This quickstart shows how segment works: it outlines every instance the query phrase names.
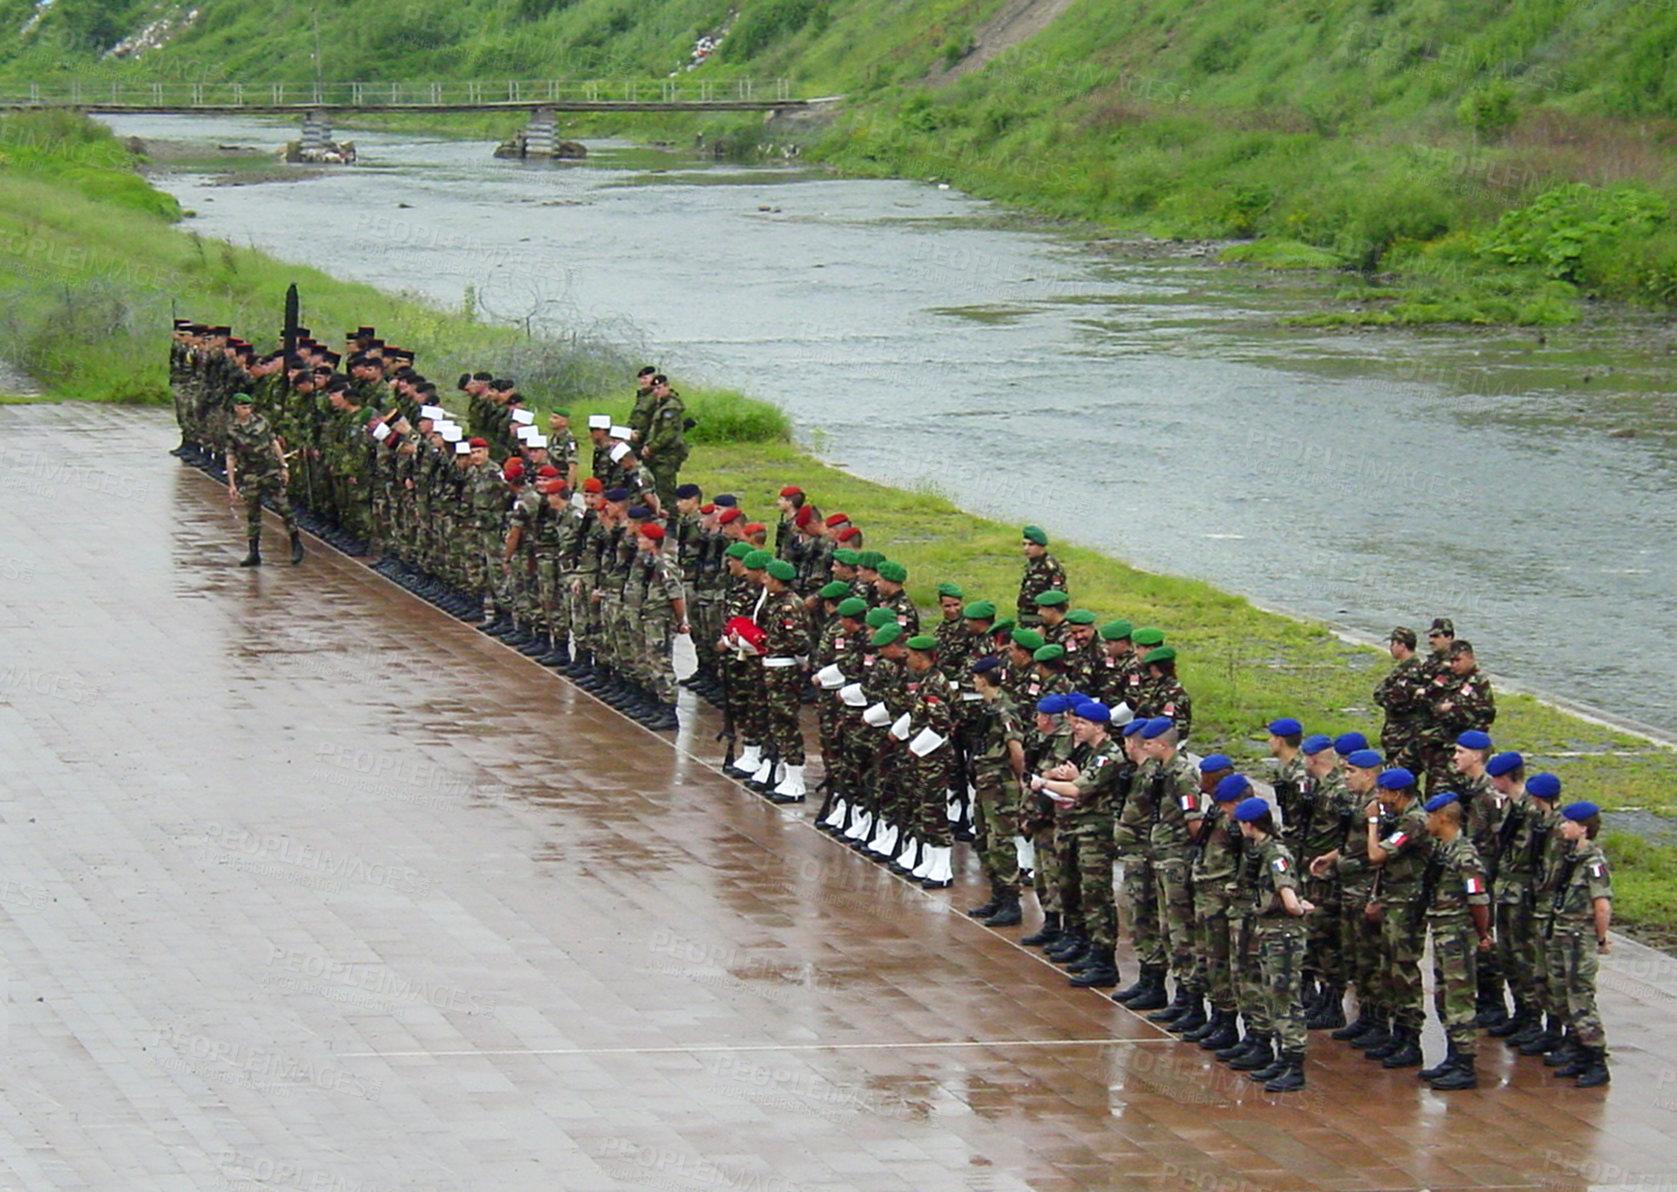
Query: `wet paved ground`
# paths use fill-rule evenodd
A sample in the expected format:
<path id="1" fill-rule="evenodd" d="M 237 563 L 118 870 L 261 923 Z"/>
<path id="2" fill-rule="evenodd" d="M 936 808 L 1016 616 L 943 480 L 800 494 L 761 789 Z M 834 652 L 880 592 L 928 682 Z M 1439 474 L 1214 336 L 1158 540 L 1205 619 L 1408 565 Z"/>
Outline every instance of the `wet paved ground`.
<path id="1" fill-rule="evenodd" d="M 0 934 L 8 996 L 0 1086 L 0 1187 L 22 1189 L 848 1189 L 1477 1189 L 1677 1186 L 1677 962 L 1620 940 L 1601 982 L 1616 1065 L 1611 1089 L 1584 1093 L 1491 1046 L 1486 1089 L 1445 1097 L 1320 1042 L 1304 1095 L 1270 1096 L 1096 994 L 1074 991 L 1041 959 L 950 909 L 978 900 L 969 857 L 964 887 L 934 896 L 898 881 L 717 774 L 708 714 L 672 745 L 323 546 L 301 566 L 241 570 L 242 537 L 220 488 L 171 459 L 165 416 L 145 411 L 136 435 L 101 408 L 14 407 L 0 409 Z"/>

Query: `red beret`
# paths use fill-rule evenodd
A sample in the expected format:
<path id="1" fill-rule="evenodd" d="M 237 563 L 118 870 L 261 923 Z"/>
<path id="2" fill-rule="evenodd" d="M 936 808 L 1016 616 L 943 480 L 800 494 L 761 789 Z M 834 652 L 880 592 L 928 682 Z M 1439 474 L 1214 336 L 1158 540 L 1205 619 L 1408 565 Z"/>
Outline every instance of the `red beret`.
<path id="1" fill-rule="evenodd" d="M 666 532 L 662 526 L 653 522 L 648 522 L 640 526 L 639 533 L 646 538 L 657 541 L 665 539 Z"/>
<path id="2" fill-rule="evenodd" d="M 706 515 L 713 514 L 716 510 L 716 505 L 712 502 L 708 502 L 700 507 L 700 512 Z"/>
<path id="3" fill-rule="evenodd" d="M 559 470 L 554 466 L 550 464 L 544 465 L 537 471 L 537 476 L 543 479 L 551 479 L 559 476 Z"/>
<path id="4" fill-rule="evenodd" d="M 595 477 L 585 479 L 583 487 L 584 491 L 590 493 L 599 493 L 603 491 L 603 484 L 601 480 Z"/>
<path id="5" fill-rule="evenodd" d="M 837 541 L 846 541 L 854 537 L 858 536 L 861 532 L 859 528 L 852 526 L 840 531 L 836 536 Z"/>
<path id="6" fill-rule="evenodd" d="M 521 457 L 515 456 L 507 459 L 503 466 L 504 470 L 510 471 L 516 466 L 517 472 L 522 473 L 524 464 Z"/>
<path id="7" fill-rule="evenodd" d="M 557 478 L 550 478 L 539 481 L 537 486 L 540 492 L 547 495 L 564 492 L 566 486 L 564 480 Z"/>
<path id="8" fill-rule="evenodd" d="M 738 508 L 728 508 L 722 512 L 719 519 L 722 524 L 730 524 L 743 516 Z"/>
<path id="9" fill-rule="evenodd" d="M 757 522 L 747 523 L 744 530 L 747 535 L 762 534 L 766 534 L 767 527 L 763 523 Z"/>
<path id="10" fill-rule="evenodd" d="M 811 521 L 814 516 L 815 511 L 813 506 L 806 505 L 800 508 L 794 516 L 794 525 L 800 528 L 804 527 Z"/>
<path id="11" fill-rule="evenodd" d="M 468 440 L 469 447 L 476 449 L 489 447 L 487 441 L 481 437 L 474 437 Z"/>
<path id="12" fill-rule="evenodd" d="M 847 524 L 850 520 L 847 514 L 841 512 L 829 515 L 825 520 L 825 524 L 829 527 L 833 527 Z"/>
<path id="13" fill-rule="evenodd" d="M 790 497 L 800 495 L 804 492 L 802 489 L 796 486 L 789 485 L 782 488 L 779 492 L 779 497 Z"/>

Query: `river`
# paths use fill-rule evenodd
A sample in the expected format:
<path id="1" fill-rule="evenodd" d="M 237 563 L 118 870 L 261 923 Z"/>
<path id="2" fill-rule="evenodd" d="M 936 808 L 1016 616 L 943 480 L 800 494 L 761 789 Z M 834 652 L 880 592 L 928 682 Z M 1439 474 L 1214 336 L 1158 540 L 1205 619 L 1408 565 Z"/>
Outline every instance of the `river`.
<path id="1" fill-rule="evenodd" d="M 654 359 L 680 383 L 699 378 L 773 400 L 790 412 L 802 442 L 855 473 L 902 486 L 933 486 L 967 509 L 1046 528 L 1149 569 L 1189 576 L 1367 636 L 1449 614 L 1494 677 L 1674 734 L 1677 679 L 1677 416 L 1665 386 L 1674 336 L 1655 316 L 1594 315 L 1580 328 L 1349 332 L 1284 328 L 1281 317 L 1319 308 L 1335 281 L 1227 267 L 1181 254 L 1117 250 L 1015 225 L 992 205 L 928 183 L 833 179 L 795 166 L 740 168 L 604 143 L 585 164 L 558 166 L 495 161 L 485 143 L 356 132 L 362 165 L 298 180 L 227 186 L 194 174 L 157 180 L 197 215 L 185 226 L 388 289 L 414 291 L 457 309 L 471 286 L 486 313 L 596 329 L 655 346 Z M 272 145 L 295 132 L 254 119 L 107 117 L 121 135 Z"/>

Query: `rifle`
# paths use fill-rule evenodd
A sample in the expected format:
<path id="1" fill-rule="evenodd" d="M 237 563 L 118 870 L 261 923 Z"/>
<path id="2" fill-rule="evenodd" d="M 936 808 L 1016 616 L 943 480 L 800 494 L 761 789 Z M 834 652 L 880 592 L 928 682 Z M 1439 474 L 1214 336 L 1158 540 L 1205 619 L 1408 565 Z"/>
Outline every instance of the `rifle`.
<path id="1" fill-rule="evenodd" d="M 1430 906 L 1436 894 L 1438 882 L 1442 875 L 1443 863 L 1439 848 L 1435 846 L 1424 870 L 1421 881 L 1419 898 L 1409 909 L 1408 924 L 1411 931 L 1417 930 L 1424 921 L 1425 913 Z"/>
<path id="2" fill-rule="evenodd" d="M 1526 810 L 1521 804 L 1514 804 L 1509 809 L 1509 813 L 1496 836 L 1497 846 L 1493 854 L 1487 861 L 1487 887 L 1494 887 L 1503 854 L 1509 849 L 1515 836 L 1523 825 L 1525 820 Z"/>
<path id="3" fill-rule="evenodd" d="M 1568 887 L 1579 860 L 1576 849 L 1570 849 L 1567 856 L 1563 861 L 1561 871 L 1551 899 L 1551 915 L 1545 927 L 1545 939 L 1552 939 L 1556 917 L 1563 908 Z"/>

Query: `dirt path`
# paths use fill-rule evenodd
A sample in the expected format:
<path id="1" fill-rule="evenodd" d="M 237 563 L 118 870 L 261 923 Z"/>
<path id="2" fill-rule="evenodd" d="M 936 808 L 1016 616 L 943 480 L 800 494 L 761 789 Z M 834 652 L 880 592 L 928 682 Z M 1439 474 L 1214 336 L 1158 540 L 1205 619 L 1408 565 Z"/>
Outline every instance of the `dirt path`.
<path id="1" fill-rule="evenodd" d="M 975 49 L 952 68 L 933 72 L 928 81 L 934 84 L 946 84 L 981 68 L 998 55 L 1040 32 L 1071 6 L 1074 0 L 1009 0 L 1002 10 L 973 34 Z"/>

